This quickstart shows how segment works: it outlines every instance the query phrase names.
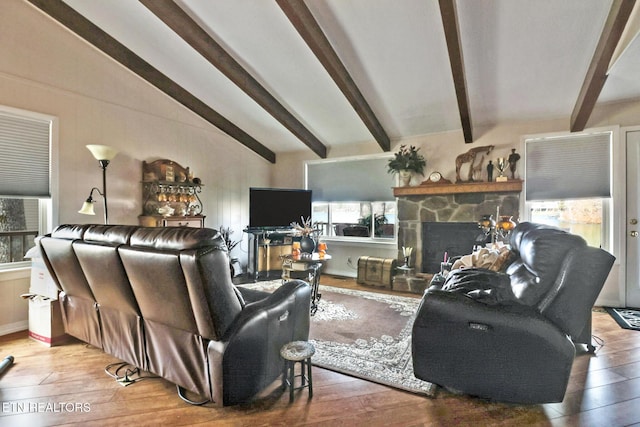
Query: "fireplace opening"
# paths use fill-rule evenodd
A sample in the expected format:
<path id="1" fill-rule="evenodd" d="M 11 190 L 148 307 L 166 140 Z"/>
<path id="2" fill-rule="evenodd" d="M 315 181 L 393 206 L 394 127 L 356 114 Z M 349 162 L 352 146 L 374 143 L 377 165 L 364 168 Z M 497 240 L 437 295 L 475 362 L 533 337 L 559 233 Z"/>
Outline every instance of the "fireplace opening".
<path id="1" fill-rule="evenodd" d="M 479 245 L 483 246 L 490 241 L 490 237 L 481 230 L 476 222 L 425 222 L 421 223 L 422 233 L 422 273 L 436 273 L 440 271 L 440 263 L 443 261 L 446 252 L 449 258 L 469 254 L 473 251 L 474 246 Z"/>

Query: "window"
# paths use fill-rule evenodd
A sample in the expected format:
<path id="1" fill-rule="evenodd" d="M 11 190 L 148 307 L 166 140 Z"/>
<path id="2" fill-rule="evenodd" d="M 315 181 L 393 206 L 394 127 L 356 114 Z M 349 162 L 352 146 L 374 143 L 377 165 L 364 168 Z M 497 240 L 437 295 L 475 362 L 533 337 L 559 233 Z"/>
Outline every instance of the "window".
<path id="1" fill-rule="evenodd" d="M 551 225 L 564 229 L 573 234 L 579 235 L 585 239 L 590 246 L 599 247 L 606 246 L 604 229 L 603 226 L 604 212 L 608 209 L 609 199 L 601 198 L 593 198 L 589 199 L 571 199 L 556 201 L 545 201 L 531 202 L 529 205 L 529 217 L 532 222 Z"/>
<path id="2" fill-rule="evenodd" d="M 583 237 L 589 245 L 609 249 L 610 235 L 609 221 L 611 209 L 612 132 L 608 131 L 525 139 L 525 203 L 529 221 L 556 226 Z"/>
<path id="3" fill-rule="evenodd" d="M 48 231 L 49 215 L 51 208 L 50 173 L 53 118 L 36 113 L 0 106 L 0 269 L 20 266 L 28 249 L 34 246 L 34 237 Z"/>
<path id="4" fill-rule="evenodd" d="M 34 239 L 39 233 L 39 202 L 37 199 L 5 198 L 0 198 L 0 264 L 19 262 L 23 261 L 25 253 L 34 245 Z"/>
<path id="5" fill-rule="evenodd" d="M 337 237 L 359 237 L 389 239 L 394 239 L 397 227 L 396 208 L 396 202 L 318 202 L 312 204 L 312 222 L 320 228 L 324 236 Z"/>
<path id="6" fill-rule="evenodd" d="M 321 229 L 324 236 L 347 240 L 352 238 L 367 239 L 395 239 L 397 230 L 396 203 L 392 189 L 395 184 L 393 176 L 387 173 L 387 165 L 390 155 L 382 155 L 314 161 L 306 163 L 306 188 L 312 190 L 312 222 Z"/>

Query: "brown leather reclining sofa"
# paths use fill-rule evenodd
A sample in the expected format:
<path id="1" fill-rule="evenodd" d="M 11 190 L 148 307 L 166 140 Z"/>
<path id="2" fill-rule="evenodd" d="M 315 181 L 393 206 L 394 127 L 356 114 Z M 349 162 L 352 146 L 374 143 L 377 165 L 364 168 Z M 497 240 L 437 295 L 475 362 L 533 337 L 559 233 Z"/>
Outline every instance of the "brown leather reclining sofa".
<path id="1" fill-rule="evenodd" d="M 63 225 L 39 240 L 45 262 L 61 292 L 59 297 L 66 332 L 130 364 L 158 375 L 185 389 L 205 397 L 218 404 L 229 405 L 247 401 L 279 377 L 284 366 L 278 351 L 286 342 L 308 339 L 309 328 L 310 287 L 303 281 L 288 282 L 271 294 L 247 291 L 243 293 L 233 286 L 230 276 L 228 251 L 220 233 L 214 229 L 172 228 L 151 228 L 117 225 Z"/>

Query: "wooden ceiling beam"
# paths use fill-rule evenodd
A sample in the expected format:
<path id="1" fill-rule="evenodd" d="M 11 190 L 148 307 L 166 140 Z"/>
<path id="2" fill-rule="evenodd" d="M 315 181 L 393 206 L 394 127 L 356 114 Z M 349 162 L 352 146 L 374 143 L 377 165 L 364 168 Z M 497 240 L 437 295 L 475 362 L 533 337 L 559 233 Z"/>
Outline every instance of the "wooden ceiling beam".
<path id="1" fill-rule="evenodd" d="M 460 34 L 455 0 L 439 0 L 440 11 L 443 24 L 448 53 L 454 85 L 465 143 L 473 143 L 472 124 L 469 103 L 464 64 Z"/>
<path id="2" fill-rule="evenodd" d="M 281 9 L 338 86 L 370 132 L 384 151 L 390 151 L 390 140 L 384 129 L 347 70 L 303 0 L 276 0 Z"/>
<path id="3" fill-rule="evenodd" d="M 607 79 L 607 72 L 611 59 L 635 4 L 635 0 L 614 0 L 586 75 L 571 116 L 570 123 L 570 132 L 578 132 L 584 130 L 591 115 L 600 94 Z"/>
<path id="4" fill-rule="evenodd" d="M 213 125 L 262 157 L 272 163 L 276 163 L 276 154 L 269 149 L 172 80 L 167 77 L 123 45 L 73 9 L 61 0 L 28 0 L 35 6 L 83 39 L 151 84 Z"/>
<path id="5" fill-rule="evenodd" d="M 218 43 L 196 22 L 179 6 L 172 0 L 138 0 L 147 8 L 192 47 L 242 90 L 321 158 L 327 158 L 327 147 L 315 136 L 247 71 Z"/>

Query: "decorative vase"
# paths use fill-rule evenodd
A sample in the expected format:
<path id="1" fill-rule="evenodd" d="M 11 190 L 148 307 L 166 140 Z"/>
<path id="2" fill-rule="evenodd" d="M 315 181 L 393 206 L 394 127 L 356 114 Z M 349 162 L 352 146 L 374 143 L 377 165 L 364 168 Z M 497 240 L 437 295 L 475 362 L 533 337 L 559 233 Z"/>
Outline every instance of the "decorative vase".
<path id="1" fill-rule="evenodd" d="M 412 171 L 407 169 L 403 169 L 399 171 L 399 178 L 401 186 L 409 186 L 411 181 L 412 175 Z"/>
<path id="2" fill-rule="evenodd" d="M 513 221 L 513 217 L 508 215 L 502 215 L 504 216 L 500 216 L 500 219 L 496 225 L 497 228 L 502 230 L 506 232 L 509 232 L 514 229 L 516 225 L 515 221 Z"/>
<path id="3" fill-rule="evenodd" d="M 311 237 L 307 236 L 303 236 L 300 241 L 300 248 L 303 253 L 313 253 L 316 245 L 314 240 Z"/>
<path id="4" fill-rule="evenodd" d="M 483 215 L 481 219 L 478 223 L 479 227 L 485 229 L 483 230 L 488 231 L 494 229 L 496 224 L 495 220 L 494 220 L 492 215 Z"/>

